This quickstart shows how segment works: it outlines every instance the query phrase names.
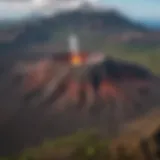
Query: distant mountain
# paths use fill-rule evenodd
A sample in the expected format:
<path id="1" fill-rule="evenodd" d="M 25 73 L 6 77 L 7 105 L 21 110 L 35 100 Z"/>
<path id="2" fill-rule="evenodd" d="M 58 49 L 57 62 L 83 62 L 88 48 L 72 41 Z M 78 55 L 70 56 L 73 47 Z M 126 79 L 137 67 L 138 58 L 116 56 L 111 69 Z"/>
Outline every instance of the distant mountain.
<path id="1" fill-rule="evenodd" d="M 142 22 L 147 28 L 156 30 L 160 30 L 160 20 L 142 20 Z"/>
<path id="2" fill-rule="evenodd" d="M 68 12 L 66 13 L 61 13 L 56 16 L 57 17 L 52 17 L 44 20 L 43 23 L 47 26 L 53 27 L 52 29 L 57 32 L 58 31 L 63 31 L 67 29 L 68 30 L 74 31 L 76 32 L 78 28 L 78 31 L 83 30 L 89 30 L 94 32 L 96 31 L 106 33 L 116 33 L 130 31 L 145 31 L 145 27 L 141 25 L 135 23 L 131 21 L 122 15 L 118 12 L 114 10 L 102 10 L 102 11 L 91 9 L 93 8 L 82 8 L 77 10 Z"/>
<path id="3" fill-rule="evenodd" d="M 128 19 L 115 10 L 101 10 L 103 11 L 96 10 L 87 6 L 86 7 L 82 6 L 84 7 L 73 11 L 65 12 L 60 13 L 52 17 L 39 19 L 33 19 L 29 21 L 26 25 L 22 25 L 21 30 L 24 30 L 20 34 L 16 35 L 15 39 L 12 39 L 12 42 L 4 42 L 8 44 L 7 45 L 3 43 L 0 47 L 0 50 L 2 47 L 4 52 L 6 50 L 3 48 L 12 49 L 22 48 L 24 49 L 31 46 L 40 44 L 45 43 L 51 42 L 57 46 L 57 44 L 61 44 L 60 48 L 66 49 L 66 40 L 70 32 L 75 32 L 79 35 L 80 39 L 84 44 L 84 45 L 89 44 L 95 46 L 92 44 L 102 45 L 105 41 L 107 36 L 114 34 L 126 32 L 144 32 L 148 30 L 145 27 L 139 24 L 133 22 Z M 19 26 L 17 29 L 19 30 Z M 12 32 L 9 33 L 12 34 Z"/>

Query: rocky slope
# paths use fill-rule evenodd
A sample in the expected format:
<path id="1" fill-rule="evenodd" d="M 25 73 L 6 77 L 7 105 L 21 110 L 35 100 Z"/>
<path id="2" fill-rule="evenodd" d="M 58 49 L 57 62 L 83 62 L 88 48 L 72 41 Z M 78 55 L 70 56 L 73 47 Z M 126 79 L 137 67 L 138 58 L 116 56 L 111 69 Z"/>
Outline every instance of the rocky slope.
<path id="1" fill-rule="evenodd" d="M 160 85 L 158 80 L 148 71 L 140 66 L 112 60 L 107 60 L 99 64 L 92 66 L 85 66 L 78 68 L 71 68 L 67 64 L 53 63 L 52 60 L 43 60 L 37 63 L 34 62 L 24 66 L 23 74 L 17 71 L 10 73 L 10 81 L 4 89 L 3 96 L 1 96 L 1 101 L 5 106 L 3 109 L 1 106 L 1 123 L 0 138 L 3 145 L 3 150 L 0 152 L 4 154 L 6 153 L 18 151 L 24 147 L 39 143 L 46 137 L 55 137 L 68 134 L 80 128 L 88 128 L 97 127 L 113 135 L 118 133 L 123 127 L 123 124 L 148 111 L 154 106 L 159 105 L 159 89 Z M 30 71 L 25 73 L 26 70 Z"/>

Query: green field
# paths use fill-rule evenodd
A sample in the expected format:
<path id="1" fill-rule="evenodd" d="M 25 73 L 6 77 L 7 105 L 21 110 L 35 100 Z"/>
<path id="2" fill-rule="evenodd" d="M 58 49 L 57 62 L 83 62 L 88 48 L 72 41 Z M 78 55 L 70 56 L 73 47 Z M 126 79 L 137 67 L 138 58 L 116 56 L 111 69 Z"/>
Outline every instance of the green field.
<path id="1" fill-rule="evenodd" d="M 107 45 L 104 50 L 105 50 L 106 55 L 112 56 L 120 59 L 129 61 L 137 63 L 142 65 L 148 68 L 154 73 L 159 75 L 160 73 L 160 48 L 159 46 L 155 47 L 147 46 L 144 47 L 140 46 L 132 46 L 114 45 Z"/>

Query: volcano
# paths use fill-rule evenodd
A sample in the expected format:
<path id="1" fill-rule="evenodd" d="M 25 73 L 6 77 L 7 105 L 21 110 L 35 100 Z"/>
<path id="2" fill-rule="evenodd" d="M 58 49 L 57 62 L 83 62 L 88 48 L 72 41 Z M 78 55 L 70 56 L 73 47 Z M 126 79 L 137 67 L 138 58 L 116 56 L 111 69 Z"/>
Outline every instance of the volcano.
<path id="1" fill-rule="evenodd" d="M 122 129 L 124 124 L 145 113 L 153 106 L 160 104 L 159 97 L 160 85 L 158 80 L 149 70 L 138 65 L 115 59 L 109 57 L 105 57 L 95 63 L 83 63 L 80 65 L 73 65 L 68 57 L 72 54 L 64 53 L 65 56 L 58 54 L 54 54 L 51 58 L 19 63 L 17 67 L 13 68 L 10 74 L 12 84 L 8 85 L 9 90 L 8 95 L 10 106 L 15 106 L 8 110 L 8 114 L 1 123 L 0 139 L 4 145 L 1 153 L 5 154 L 19 152 L 24 146 L 27 147 L 41 143 L 45 137 L 55 138 L 55 137 L 69 134 L 79 129 L 93 128 L 94 127 L 107 131 L 108 135 L 114 135 L 119 133 Z M 87 53 L 87 57 L 91 57 L 91 54 Z M 7 112 L 5 109 L 5 115 Z"/>
<path id="2" fill-rule="evenodd" d="M 34 100 L 34 92 L 37 97 L 37 92 L 41 92 L 41 101 L 47 101 L 51 96 L 54 103 L 60 99 L 65 97 L 67 101 L 71 101 L 74 100 L 75 106 L 78 106 L 78 103 L 82 103 L 83 100 L 86 104 L 88 99 L 89 101 L 91 94 L 93 99 L 92 100 L 94 101 L 96 97 L 102 98 L 103 101 L 110 101 L 110 99 L 114 99 L 115 101 L 118 99 L 123 100 L 128 98 L 128 94 L 124 92 L 122 85 L 126 83 L 130 83 L 130 85 L 137 84 L 134 86 L 134 90 L 137 90 L 137 95 L 139 90 L 145 90 L 149 92 L 151 86 L 150 86 L 153 76 L 151 72 L 144 68 L 135 64 L 133 64 L 108 58 L 106 58 L 99 62 L 92 64 L 83 63 L 82 65 L 78 66 L 74 66 L 71 62 L 69 56 L 63 57 L 63 55 L 59 56 L 59 57 L 54 54 L 54 60 L 49 59 L 47 60 L 38 61 L 36 65 L 34 62 L 34 65 L 29 64 L 30 66 L 28 72 L 24 75 L 23 82 L 23 88 L 25 92 L 25 97 L 30 97 L 26 100 L 30 99 L 32 94 Z M 55 93 L 56 98 L 52 97 Z M 65 102 L 67 105 L 69 102 Z M 84 56 L 80 57 L 83 58 Z"/>

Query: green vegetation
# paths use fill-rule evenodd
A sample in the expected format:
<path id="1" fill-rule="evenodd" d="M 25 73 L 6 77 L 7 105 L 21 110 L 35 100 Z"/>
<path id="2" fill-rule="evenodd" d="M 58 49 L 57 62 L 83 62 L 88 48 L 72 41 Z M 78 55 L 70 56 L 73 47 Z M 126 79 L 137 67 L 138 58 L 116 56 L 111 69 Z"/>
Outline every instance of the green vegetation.
<path id="1" fill-rule="evenodd" d="M 19 155 L 15 157 L 10 158 L 1 158 L 0 160 L 51 160 L 63 159 L 74 160 L 107 160 L 111 159 L 112 160 L 115 156 L 115 154 L 112 154 L 111 150 L 109 148 L 110 141 L 109 141 L 105 138 L 100 137 L 96 132 L 79 132 L 75 134 L 67 137 L 58 138 L 58 139 L 54 141 L 52 140 L 45 140 L 43 144 L 37 147 L 33 148 L 26 149 Z M 117 151 L 117 156 L 118 156 L 117 160 L 123 159 L 125 156 L 125 160 L 130 160 L 133 156 L 125 151 L 125 149 L 122 150 L 123 147 Z"/>
<path id="2" fill-rule="evenodd" d="M 85 132 L 81 132 L 79 131 L 73 135 L 59 138 L 53 141 L 54 140 L 44 140 L 44 142 L 39 146 L 34 148 L 30 148 L 23 151 L 17 158 L 17 160 L 35 160 L 60 159 L 79 160 L 100 159 L 100 160 L 105 158 L 106 156 L 107 160 L 110 156 L 108 151 L 109 151 L 108 147 L 109 141 L 104 138 L 102 139 L 99 135 L 99 134 L 94 131 Z M 13 160 L 13 158 L 7 158 L 4 160 Z"/>
<path id="3" fill-rule="evenodd" d="M 110 55 L 117 58 L 134 62 L 141 64 L 148 68 L 153 72 L 157 74 L 160 74 L 160 62 L 159 64 L 160 58 L 160 45 L 146 44 L 129 44 L 112 42 L 107 41 L 106 36 L 107 35 L 102 32 L 96 32 L 93 34 L 92 34 L 87 30 L 85 31 L 79 31 L 80 46 L 82 50 L 97 51 L 101 51 L 105 53 L 107 54 L 105 55 Z M 62 37 L 64 37 L 64 35 L 62 33 L 63 36 L 58 35 L 54 37 L 60 37 L 62 44 L 67 47 L 67 43 L 66 41 L 68 36 L 70 32 L 68 31 L 65 35 L 65 38 L 63 38 L 63 41 L 62 41 Z"/>
<path id="4" fill-rule="evenodd" d="M 0 160 L 63 160 L 115 160 L 141 160 L 142 158 L 140 148 L 130 151 L 129 149 L 132 147 L 124 147 L 121 143 L 121 145 L 116 144 L 115 142 L 107 139 L 99 135 L 97 132 L 93 131 L 88 131 L 90 132 L 78 132 L 70 136 L 62 137 L 55 140 L 44 140 L 44 142 L 40 145 L 36 147 L 26 149 L 23 151 L 18 155 L 12 157 L 4 158 L 0 158 Z M 114 145 L 114 148 L 110 147 Z"/>
<path id="5" fill-rule="evenodd" d="M 105 53 L 108 55 L 115 57 L 119 59 L 126 60 L 128 61 L 137 63 L 142 65 L 150 69 L 153 73 L 160 74 L 160 46 L 150 47 L 152 46 L 141 46 L 125 45 L 110 45 L 105 47 Z"/>

